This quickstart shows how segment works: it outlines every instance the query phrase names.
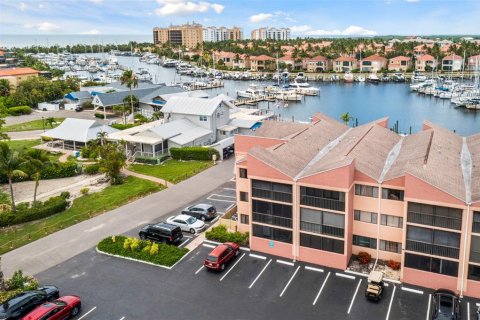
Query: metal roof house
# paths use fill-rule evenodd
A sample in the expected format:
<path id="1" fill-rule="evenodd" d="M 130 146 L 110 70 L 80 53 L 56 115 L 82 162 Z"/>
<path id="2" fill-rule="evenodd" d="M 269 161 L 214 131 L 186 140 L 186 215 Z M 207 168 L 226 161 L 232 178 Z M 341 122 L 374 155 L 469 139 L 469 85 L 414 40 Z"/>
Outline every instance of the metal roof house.
<path id="1" fill-rule="evenodd" d="M 93 98 L 91 93 L 87 91 L 74 91 L 76 92 L 71 92 L 63 96 L 66 103 L 70 103 L 83 104 L 83 103 L 88 101 L 92 101 Z"/>
<path id="2" fill-rule="evenodd" d="M 89 120 L 73 118 L 66 118 L 59 126 L 48 131 L 42 134 L 42 137 L 46 137 L 52 139 L 51 146 L 58 147 L 68 150 L 80 150 L 89 141 L 97 139 L 98 133 L 105 132 L 109 135 L 118 131 L 118 130 L 107 125 L 105 125 L 95 120 Z"/>

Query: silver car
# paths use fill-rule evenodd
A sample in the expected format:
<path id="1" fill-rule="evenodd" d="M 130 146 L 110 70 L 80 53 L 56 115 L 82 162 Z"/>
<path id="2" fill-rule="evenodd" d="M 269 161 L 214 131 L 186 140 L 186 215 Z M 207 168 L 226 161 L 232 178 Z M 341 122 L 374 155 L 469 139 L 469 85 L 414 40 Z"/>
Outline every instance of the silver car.
<path id="1" fill-rule="evenodd" d="M 173 216 L 167 219 L 167 223 L 175 225 L 180 227 L 182 231 L 189 232 L 193 234 L 198 233 L 204 230 L 205 228 L 205 223 L 191 216 L 180 214 L 182 215 Z"/>

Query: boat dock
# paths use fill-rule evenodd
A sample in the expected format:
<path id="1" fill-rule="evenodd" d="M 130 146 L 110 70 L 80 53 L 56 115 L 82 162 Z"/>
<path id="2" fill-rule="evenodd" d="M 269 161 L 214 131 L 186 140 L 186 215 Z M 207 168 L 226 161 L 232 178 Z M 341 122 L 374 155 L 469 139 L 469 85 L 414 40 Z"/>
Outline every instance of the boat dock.
<path id="1" fill-rule="evenodd" d="M 224 82 L 222 81 L 213 81 L 215 82 L 203 83 L 193 83 L 189 85 L 188 84 L 189 90 L 199 90 L 212 89 L 224 87 Z"/>
<path id="2" fill-rule="evenodd" d="M 256 106 L 258 102 L 267 101 L 272 102 L 276 100 L 275 96 L 273 95 L 263 95 L 253 98 L 240 98 L 235 100 L 234 103 L 235 106 L 246 105 L 252 106 Z"/>

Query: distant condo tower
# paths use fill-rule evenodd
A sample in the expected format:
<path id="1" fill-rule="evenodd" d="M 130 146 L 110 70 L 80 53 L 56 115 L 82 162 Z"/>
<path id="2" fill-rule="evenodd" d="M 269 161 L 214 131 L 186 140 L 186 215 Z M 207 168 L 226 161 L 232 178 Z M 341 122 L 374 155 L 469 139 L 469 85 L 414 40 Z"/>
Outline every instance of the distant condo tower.
<path id="1" fill-rule="evenodd" d="M 290 39 L 290 35 L 291 33 L 290 28 L 280 28 L 264 27 L 266 28 L 261 28 L 252 30 L 251 35 L 251 39 L 254 40 L 268 40 L 266 39 L 275 40 L 288 40 Z"/>
<path id="2" fill-rule="evenodd" d="M 203 29 L 203 42 L 216 42 L 230 40 L 243 40 L 243 32 L 242 28 L 233 26 L 232 28 L 220 27 L 211 26 Z"/>

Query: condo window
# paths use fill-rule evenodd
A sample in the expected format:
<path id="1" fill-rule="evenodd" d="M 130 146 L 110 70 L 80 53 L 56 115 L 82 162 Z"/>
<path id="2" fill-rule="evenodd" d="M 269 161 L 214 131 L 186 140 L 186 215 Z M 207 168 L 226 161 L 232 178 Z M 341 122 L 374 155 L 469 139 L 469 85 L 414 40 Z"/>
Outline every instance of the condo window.
<path id="1" fill-rule="evenodd" d="M 355 220 L 364 222 L 376 224 L 377 222 L 377 213 L 370 212 L 358 210 L 354 210 L 354 218 Z"/>
<path id="2" fill-rule="evenodd" d="M 480 263 L 480 236 L 478 236 L 472 235 L 471 242 L 470 247 L 471 245 L 470 252 L 470 262 Z"/>
<path id="3" fill-rule="evenodd" d="M 468 279 L 478 281 L 480 281 L 480 266 L 478 265 L 474 265 L 470 264 L 469 267 L 468 275 Z"/>
<path id="4" fill-rule="evenodd" d="M 376 249 L 376 244 L 377 242 L 375 238 L 365 237 L 363 236 L 353 235 L 353 244 L 359 246 L 375 249 Z"/>
<path id="5" fill-rule="evenodd" d="M 474 212 L 473 215 L 473 221 L 472 232 L 479 233 L 480 233 L 480 212 Z"/>
<path id="6" fill-rule="evenodd" d="M 285 227 L 290 228 L 292 227 L 292 206 L 288 205 L 281 204 L 268 202 L 264 201 L 254 200 L 252 202 L 253 221 Z"/>
<path id="7" fill-rule="evenodd" d="M 355 195 L 371 197 L 378 198 L 378 187 L 363 185 L 356 184 L 355 187 Z"/>
<path id="8" fill-rule="evenodd" d="M 240 214 L 240 222 L 243 224 L 249 224 L 249 216 L 244 214 Z"/>
<path id="9" fill-rule="evenodd" d="M 459 258 L 460 237 L 459 233 L 431 229 L 412 226 L 407 226 L 407 250 L 429 254 L 454 258 Z"/>
<path id="10" fill-rule="evenodd" d="M 247 202 L 248 202 L 248 193 L 246 192 L 240 192 L 240 201 Z"/>
<path id="11" fill-rule="evenodd" d="M 408 202 L 408 210 L 407 221 L 413 223 L 428 225 L 458 230 L 461 230 L 462 218 L 462 209 L 437 206 L 411 202 Z"/>
<path id="12" fill-rule="evenodd" d="M 308 187 L 301 187 L 300 192 L 301 199 L 300 200 L 301 204 L 304 205 L 326 209 L 338 211 L 345 211 L 345 193 L 343 192 L 323 189 L 312 188 Z"/>
<path id="13" fill-rule="evenodd" d="M 304 231 L 312 232 L 322 234 L 326 234 L 334 236 L 343 238 L 344 234 L 344 229 L 345 219 L 343 214 L 337 214 L 335 213 L 309 209 L 305 208 L 301 208 L 301 216 L 300 229 Z"/>
<path id="14" fill-rule="evenodd" d="M 266 226 L 259 225 L 253 224 L 252 229 L 252 235 L 256 237 L 259 237 L 276 241 L 284 242 L 288 243 L 292 243 L 292 231 L 274 228 Z"/>
<path id="15" fill-rule="evenodd" d="M 390 189 L 386 188 L 382 188 L 382 198 L 385 199 L 401 201 L 403 201 L 404 197 L 404 191 L 402 190 Z"/>
<path id="16" fill-rule="evenodd" d="M 403 228 L 403 219 L 404 218 L 395 216 L 383 214 L 381 216 L 381 224 L 387 226 L 399 228 Z"/>
<path id="17" fill-rule="evenodd" d="M 380 245 L 379 249 L 383 251 L 398 253 L 400 254 L 402 249 L 401 243 L 390 241 L 384 240 L 380 240 Z"/>
<path id="18" fill-rule="evenodd" d="M 258 180 L 252 180 L 252 197 L 268 199 L 283 202 L 287 202 L 292 203 L 292 186 L 288 184 L 275 183 L 273 182 Z"/>
<path id="19" fill-rule="evenodd" d="M 458 275 L 458 262 L 442 259 L 409 253 L 405 253 L 405 267 L 407 267 L 425 271 L 457 277 Z"/>
<path id="20" fill-rule="evenodd" d="M 341 240 L 307 234 L 301 233 L 300 236 L 300 246 L 312 248 L 325 251 L 333 252 L 341 254 L 345 253 L 344 252 L 344 241 Z"/>
<path id="21" fill-rule="evenodd" d="M 239 170 L 239 174 L 240 178 L 247 179 L 248 177 L 247 173 L 247 169 L 243 168 L 240 168 Z"/>

